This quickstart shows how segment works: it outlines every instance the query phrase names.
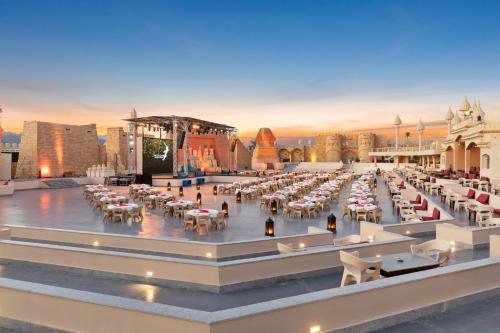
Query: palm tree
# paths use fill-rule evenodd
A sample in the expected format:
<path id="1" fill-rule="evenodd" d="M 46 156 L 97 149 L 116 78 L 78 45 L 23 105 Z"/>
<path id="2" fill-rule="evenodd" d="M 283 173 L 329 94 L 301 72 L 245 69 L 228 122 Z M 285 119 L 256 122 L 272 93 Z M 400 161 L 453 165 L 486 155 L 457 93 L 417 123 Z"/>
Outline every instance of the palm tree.
<path id="1" fill-rule="evenodd" d="M 409 137 L 410 139 L 411 133 L 409 132 L 405 132 L 406 142 L 408 146 Z"/>

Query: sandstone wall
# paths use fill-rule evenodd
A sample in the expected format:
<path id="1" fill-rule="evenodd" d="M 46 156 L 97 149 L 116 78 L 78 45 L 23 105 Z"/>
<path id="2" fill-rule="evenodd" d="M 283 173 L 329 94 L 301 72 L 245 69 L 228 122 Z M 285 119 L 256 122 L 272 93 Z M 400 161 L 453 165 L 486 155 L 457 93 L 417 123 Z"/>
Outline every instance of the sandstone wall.
<path id="1" fill-rule="evenodd" d="M 127 134 L 122 127 L 117 127 L 113 128 L 107 128 L 106 147 L 106 162 L 111 163 L 115 170 L 117 170 L 119 162 L 126 170 L 128 163 L 128 141 Z"/>
<path id="2" fill-rule="evenodd" d="M 95 124 L 77 126 L 34 121 L 30 121 L 24 123 L 20 147 L 20 154 L 16 172 L 16 178 L 36 178 L 41 170 L 46 171 L 42 176 L 51 177 L 60 177 L 64 175 L 74 175 L 78 176 L 85 175 L 86 169 L 91 166 L 99 163 L 99 151 L 96 127 Z"/>

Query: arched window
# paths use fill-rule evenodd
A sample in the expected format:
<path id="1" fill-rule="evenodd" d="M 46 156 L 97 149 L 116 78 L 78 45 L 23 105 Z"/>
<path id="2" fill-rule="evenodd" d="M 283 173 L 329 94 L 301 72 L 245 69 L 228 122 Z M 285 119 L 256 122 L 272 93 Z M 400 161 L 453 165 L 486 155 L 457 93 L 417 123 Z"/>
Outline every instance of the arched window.
<path id="1" fill-rule="evenodd" d="M 489 169 L 490 167 L 490 156 L 487 154 L 483 154 L 482 157 L 482 168 L 485 169 Z"/>

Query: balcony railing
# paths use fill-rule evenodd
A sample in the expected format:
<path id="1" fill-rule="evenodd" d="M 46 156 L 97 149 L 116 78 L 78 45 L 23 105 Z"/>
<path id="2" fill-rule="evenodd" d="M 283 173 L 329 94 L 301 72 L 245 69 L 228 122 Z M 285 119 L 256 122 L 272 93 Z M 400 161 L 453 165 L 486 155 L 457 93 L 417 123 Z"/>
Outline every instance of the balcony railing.
<path id="1" fill-rule="evenodd" d="M 421 151 L 438 150 L 439 148 L 435 145 L 426 145 L 419 148 L 418 146 L 398 147 L 399 148 L 393 147 L 388 147 L 374 148 L 369 151 L 371 152 L 389 152 L 393 153 L 402 152 L 417 152 Z"/>

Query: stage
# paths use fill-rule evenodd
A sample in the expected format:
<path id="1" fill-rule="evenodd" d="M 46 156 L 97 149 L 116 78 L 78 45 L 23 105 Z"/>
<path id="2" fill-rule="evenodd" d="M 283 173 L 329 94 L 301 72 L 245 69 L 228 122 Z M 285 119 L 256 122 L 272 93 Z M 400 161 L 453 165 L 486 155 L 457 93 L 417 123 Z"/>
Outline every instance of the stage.
<path id="1" fill-rule="evenodd" d="M 158 187 L 167 187 L 169 182 L 172 187 L 187 186 L 195 186 L 199 181 L 200 184 L 207 183 L 233 183 L 231 182 L 250 180 L 257 179 L 258 177 L 245 176 L 225 175 L 210 175 L 195 177 L 177 178 L 173 178 L 172 174 L 156 174 L 152 176 L 152 185 Z"/>

